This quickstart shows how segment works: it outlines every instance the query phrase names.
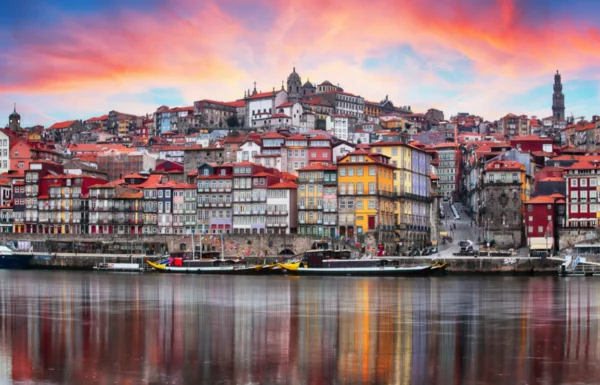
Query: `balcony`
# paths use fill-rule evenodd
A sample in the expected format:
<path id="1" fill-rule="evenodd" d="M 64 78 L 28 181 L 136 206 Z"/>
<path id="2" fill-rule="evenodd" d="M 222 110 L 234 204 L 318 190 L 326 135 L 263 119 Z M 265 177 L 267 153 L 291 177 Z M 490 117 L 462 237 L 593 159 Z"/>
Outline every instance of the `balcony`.
<path id="1" fill-rule="evenodd" d="M 301 224 L 305 224 L 306 223 L 305 219 L 299 219 L 299 223 Z"/>

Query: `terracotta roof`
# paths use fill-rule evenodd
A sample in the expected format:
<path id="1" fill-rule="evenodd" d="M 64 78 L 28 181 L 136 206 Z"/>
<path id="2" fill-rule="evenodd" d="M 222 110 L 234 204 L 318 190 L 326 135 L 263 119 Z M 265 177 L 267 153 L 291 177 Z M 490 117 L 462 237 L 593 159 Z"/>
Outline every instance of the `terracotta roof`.
<path id="1" fill-rule="evenodd" d="M 116 195 L 115 198 L 122 199 L 138 199 L 143 197 L 143 192 L 139 191 L 141 192 L 137 192 L 131 193 L 133 192 L 127 192 L 121 193 Z"/>
<path id="2" fill-rule="evenodd" d="M 587 160 L 581 160 L 567 168 L 567 169 L 572 170 L 593 169 L 598 169 L 600 165 L 600 161 L 596 160 L 589 161 Z"/>
<path id="3" fill-rule="evenodd" d="M 67 121 L 56 123 L 49 127 L 47 130 L 62 129 L 68 128 L 69 127 L 78 121 L 74 120 L 69 120 L 71 121 Z"/>
<path id="4" fill-rule="evenodd" d="M 284 172 L 281 173 L 282 178 L 286 180 L 293 181 L 297 180 L 299 178 L 295 175 L 290 173 L 284 171 Z"/>
<path id="5" fill-rule="evenodd" d="M 270 117 L 271 118 L 290 118 L 290 116 L 286 114 L 280 113 L 276 114 L 275 114 Z"/>
<path id="6" fill-rule="evenodd" d="M 496 160 L 498 161 L 493 161 L 489 163 L 486 167 L 486 171 L 497 171 L 516 170 L 520 170 L 524 167 L 520 162 L 514 161 L 504 161 Z"/>
<path id="7" fill-rule="evenodd" d="M 317 135 L 313 137 L 308 140 L 315 141 L 331 141 L 331 138 L 323 135 Z"/>
<path id="8" fill-rule="evenodd" d="M 250 96 L 250 99 L 257 99 L 271 97 L 273 97 L 278 94 L 277 93 L 281 92 L 281 90 L 279 91 L 272 91 L 260 93 L 255 94 Z"/>
<path id="9" fill-rule="evenodd" d="M 275 176 L 271 174 L 266 172 L 260 172 L 251 176 L 256 177 L 270 177 Z"/>
<path id="10" fill-rule="evenodd" d="M 138 179 L 145 179 L 148 177 L 146 176 L 141 175 L 138 173 L 132 173 L 134 174 L 129 174 L 124 176 L 124 178 L 131 179 L 131 178 Z"/>
<path id="11" fill-rule="evenodd" d="M 523 203 L 526 204 L 552 204 L 556 202 L 558 200 L 564 200 L 565 197 L 561 194 L 556 193 L 550 195 L 538 196 L 533 198 Z"/>
<path id="12" fill-rule="evenodd" d="M 244 135 L 240 133 L 240 134 L 236 136 L 232 135 L 229 135 L 224 138 L 224 143 L 241 143 L 245 142 L 246 138 L 246 135 Z"/>
<path id="13" fill-rule="evenodd" d="M 315 163 L 308 166 L 299 169 L 296 171 L 307 171 L 326 170 L 337 170 L 337 166 L 325 165 L 322 163 Z"/>
<path id="14" fill-rule="evenodd" d="M 540 179 L 540 182 L 563 182 L 565 181 L 563 177 L 555 176 L 548 176 Z"/>
<path id="15" fill-rule="evenodd" d="M 262 137 L 262 139 L 285 139 L 285 136 L 275 132 L 271 132 L 264 134 Z"/>
<path id="16" fill-rule="evenodd" d="M 271 189 L 297 189 L 298 186 L 295 183 L 287 181 L 288 182 L 282 182 L 272 185 L 267 188 Z"/>
<path id="17" fill-rule="evenodd" d="M 239 101 L 229 102 L 224 103 L 226 104 L 233 107 L 244 107 L 245 105 L 245 101 L 243 100 L 237 100 Z"/>
<path id="18" fill-rule="evenodd" d="M 433 180 L 439 180 L 439 177 L 432 173 L 430 173 L 430 179 Z"/>
<path id="19" fill-rule="evenodd" d="M 296 103 L 291 102 L 288 102 L 284 103 L 276 107 L 279 108 L 290 107 L 294 105 Z"/>

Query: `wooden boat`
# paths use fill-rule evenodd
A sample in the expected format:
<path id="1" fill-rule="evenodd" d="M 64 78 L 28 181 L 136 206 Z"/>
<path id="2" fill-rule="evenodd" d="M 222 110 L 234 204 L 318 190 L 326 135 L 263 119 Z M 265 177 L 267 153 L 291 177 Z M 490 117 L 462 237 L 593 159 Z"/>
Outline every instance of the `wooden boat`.
<path id="1" fill-rule="evenodd" d="M 336 252 L 329 250 L 312 250 L 305 253 L 305 257 L 302 262 L 290 263 L 279 263 L 278 265 L 289 273 L 297 275 L 320 275 L 325 276 L 334 275 L 377 276 L 427 276 L 444 272 L 446 264 L 435 263 L 426 265 L 406 266 L 401 265 L 400 260 L 392 258 L 366 258 L 362 259 L 340 258 L 336 258 Z"/>
<path id="2" fill-rule="evenodd" d="M 94 266 L 94 270 L 101 271 L 106 271 L 127 272 L 144 272 L 143 266 L 138 263 L 100 263 Z"/>
<path id="3" fill-rule="evenodd" d="M 184 273 L 207 274 L 256 274 L 262 271 L 263 265 L 256 265 L 249 266 L 244 263 L 242 263 L 230 260 L 212 260 L 202 259 L 200 260 L 190 260 L 182 261 L 181 266 L 171 266 L 166 263 L 161 264 L 147 260 L 146 263 L 157 271 L 165 273 Z"/>

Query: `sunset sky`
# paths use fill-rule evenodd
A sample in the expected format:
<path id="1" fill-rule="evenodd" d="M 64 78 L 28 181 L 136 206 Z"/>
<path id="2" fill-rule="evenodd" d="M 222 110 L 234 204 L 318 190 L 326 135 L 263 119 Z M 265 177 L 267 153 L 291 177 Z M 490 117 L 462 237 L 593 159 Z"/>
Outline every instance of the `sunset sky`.
<path id="1" fill-rule="evenodd" d="M 509 112 L 543 117 L 551 115 L 552 78 L 557 68 L 563 76 L 567 116 L 599 114 L 600 42 L 600 0 L 397 0 L 209 1 L 187 0 L 24 0 L 5 3 L 0 14 L 0 120 L 8 116 L 15 101 L 24 125 L 42 124 L 48 126 L 59 120 L 86 119 L 116 110 L 138 114 L 152 113 L 159 105 L 182 106 L 203 99 L 230 101 L 241 98 L 256 80 L 259 92 L 279 88 L 294 66 L 303 79 L 319 83 L 326 79 L 370 100 L 380 101 L 387 94 L 396 105 L 410 105 L 416 113 L 432 107 L 442 109 L 448 116 L 457 112 L 470 112 L 494 120 Z"/>

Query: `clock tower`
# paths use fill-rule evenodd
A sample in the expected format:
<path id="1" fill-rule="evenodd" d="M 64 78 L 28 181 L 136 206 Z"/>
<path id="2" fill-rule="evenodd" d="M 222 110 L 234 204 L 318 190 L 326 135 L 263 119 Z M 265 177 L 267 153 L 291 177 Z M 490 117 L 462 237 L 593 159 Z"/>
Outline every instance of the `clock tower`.
<path id="1" fill-rule="evenodd" d="M 9 116 L 9 126 L 8 128 L 12 131 L 16 133 L 20 133 L 22 132 L 21 125 L 21 121 L 20 123 L 21 118 L 19 114 L 16 111 L 16 104 L 15 102 L 14 111 Z"/>

